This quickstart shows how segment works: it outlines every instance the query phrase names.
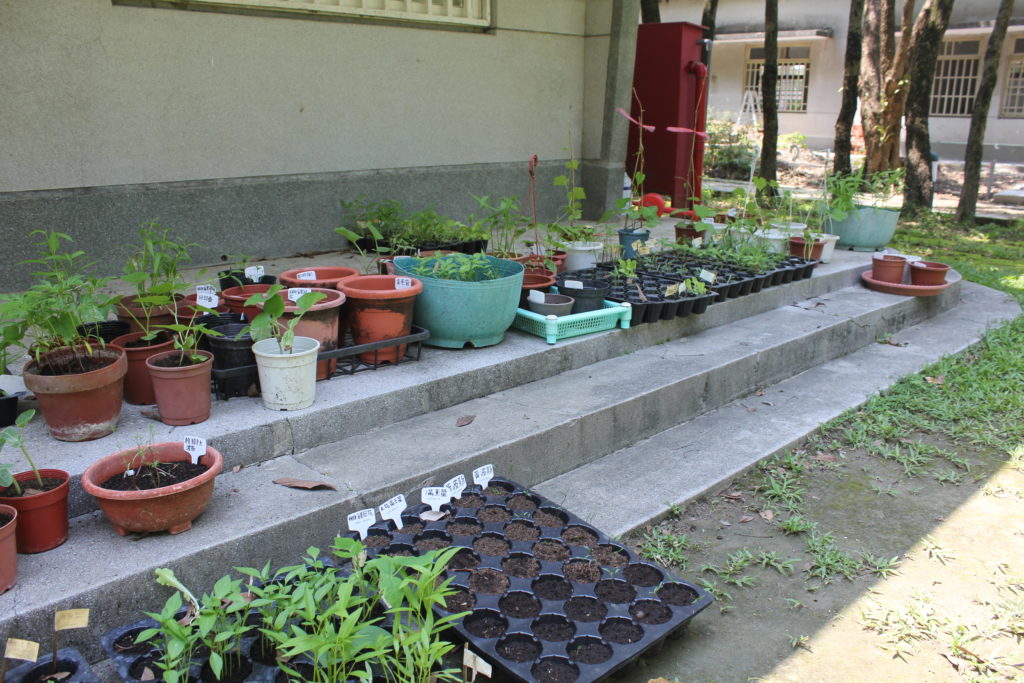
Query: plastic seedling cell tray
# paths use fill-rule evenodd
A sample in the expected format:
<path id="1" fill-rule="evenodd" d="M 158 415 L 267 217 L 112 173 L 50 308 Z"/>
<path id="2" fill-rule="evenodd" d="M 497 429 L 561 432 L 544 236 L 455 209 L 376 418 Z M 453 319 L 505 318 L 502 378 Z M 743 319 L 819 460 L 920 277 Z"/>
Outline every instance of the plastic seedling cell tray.
<path id="1" fill-rule="evenodd" d="M 99 683 L 100 679 L 92 670 L 87 661 L 76 648 L 61 648 L 57 650 L 58 666 L 61 670 L 72 672 L 61 680 L 65 683 Z M 52 660 L 50 653 L 39 657 L 38 662 L 26 662 L 8 671 L 4 679 L 5 681 L 18 682 L 29 680 L 47 680 L 43 672 L 51 672 Z"/>
<path id="2" fill-rule="evenodd" d="M 370 528 L 371 553 L 421 553 L 440 544 L 460 547 L 446 572 L 456 590 L 439 613 L 470 612 L 454 626 L 460 636 L 513 679 L 532 683 L 601 681 L 686 624 L 714 600 L 707 592 L 639 559 L 630 549 L 612 541 L 608 536 L 550 500 L 511 481 L 495 477 L 484 491 L 472 485 L 443 510 L 449 512 L 441 521 L 421 522 L 417 517 L 427 506 L 411 507 L 403 516 L 406 525 L 397 530 L 392 522 L 379 522 Z"/>
<path id="3" fill-rule="evenodd" d="M 632 311 L 629 305 L 605 300 L 601 310 L 562 316 L 544 316 L 522 308 L 518 309 L 512 327 L 545 338 L 548 344 L 553 344 L 562 339 L 615 328 L 618 324 L 626 330 L 630 325 Z"/>

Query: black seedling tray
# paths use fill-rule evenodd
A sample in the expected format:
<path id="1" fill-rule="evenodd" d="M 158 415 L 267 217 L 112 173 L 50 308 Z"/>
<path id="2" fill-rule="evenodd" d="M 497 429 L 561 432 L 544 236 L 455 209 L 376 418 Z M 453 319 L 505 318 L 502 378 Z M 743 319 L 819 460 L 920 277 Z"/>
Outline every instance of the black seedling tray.
<path id="1" fill-rule="evenodd" d="M 468 487 L 460 498 L 442 508 L 449 515 L 440 521 L 423 522 L 417 517 L 427 506 L 412 507 L 403 515 L 404 525 L 400 531 L 388 520 L 371 526 L 366 540 L 369 554 L 420 554 L 443 544 L 465 548 L 454 556 L 446 576 L 453 577 L 452 586 L 459 590 L 438 613 L 472 611 L 453 626 L 459 634 L 508 675 L 520 681 L 544 683 L 546 667 L 552 666 L 575 672 L 577 683 L 599 681 L 629 663 L 670 634 L 684 628 L 694 616 L 714 601 L 710 594 L 652 564 L 641 561 L 632 551 L 546 498 L 507 479 L 494 478 L 484 494 L 477 485 Z M 423 525 L 417 533 L 410 533 L 409 523 Z M 548 553 L 534 547 L 542 542 Z M 537 536 L 535 540 L 524 540 L 517 537 Z"/>
<path id="2" fill-rule="evenodd" d="M 57 650 L 58 662 L 65 663 L 73 663 L 74 673 L 62 679 L 63 683 L 100 683 L 100 679 L 92 670 L 87 661 L 76 648 L 61 648 Z M 40 656 L 37 662 L 26 662 L 7 672 L 4 678 L 4 683 L 19 683 L 35 670 L 39 668 L 44 668 L 49 672 L 52 661 L 51 654 Z"/>

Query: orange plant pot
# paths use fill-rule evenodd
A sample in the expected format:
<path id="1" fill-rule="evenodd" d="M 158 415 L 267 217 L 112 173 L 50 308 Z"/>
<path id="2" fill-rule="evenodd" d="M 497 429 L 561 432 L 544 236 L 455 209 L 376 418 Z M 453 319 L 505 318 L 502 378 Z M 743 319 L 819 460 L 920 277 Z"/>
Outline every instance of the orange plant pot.
<path id="1" fill-rule="evenodd" d="M 43 552 L 63 544 L 68 539 L 68 510 L 67 503 L 70 475 L 63 470 L 49 469 L 39 469 L 40 476 L 44 479 L 61 480 L 61 484 L 52 489 L 28 496 L 0 498 L 0 503 L 18 510 L 18 525 L 15 533 L 18 552 L 27 554 Z M 31 471 L 18 473 L 14 476 L 23 489 L 35 481 L 35 474 Z"/>
<path id="2" fill-rule="evenodd" d="M 319 267 L 312 267 L 291 269 L 279 274 L 279 282 L 286 287 L 303 287 L 333 289 L 338 289 L 338 285 L 341 281 L 359 275 L 359 271 L 353 268 L 333 266 L 323 266 Z M 304 272 L 315 272 L 315 279 L 299 279 L 297 275 Z"/>
<path id="3" fill-rule="evenodd" d="M 411 333 L 415 299 L 423 290 L 422 282 L 414 278 L 410 278 L 412 286 L 406 289 L 396 289 L 397 275 L 367 275 L 347 280 L 340 285 L 348 299 L 349 321 L 354 343 L 358 345 L 398 338 Z M 360 354 L 360 359 L 366 362 L 396 362 L 405 355 L 406 345 Z"/>
<path id="4" fill-rule="evenodd" d="M 888 254 L 875 254 L 872 260 L 872 278 L 881 282 L 896 283 L 902 283 L 906 264 L 906 260 L 903 256 Z"/>
<path id="5" fill-rule="evenodd" d="M 207 351 L 196 351 L 206 359 L 199 364 L 166 367 L 156 364 L 163 359 L 178 357 L 182 352 L 174 350 L 153 355 L 146 360 L 147 369 L 151 378 L 161 421 L 165 424 L 175 426 L 194 424 L 202 422 L 209 418 L 211 411 L 211 382 L 213 354 Z"/>
<path id="6" fill-rule="evenodd" d="M 170 350 L 174 344 L 171 339 L 145 346 L 127 346 L 127 344 L 138 340 L 145 335 L 142 331 L 129 333 L 116 338 L 111 342 L 110 346 L 123 349 L 127 360 L 127 370 L 124 380 L 124 400 L 130 404 L 139 405 L 153 405 L 156 401 L 152 381 L 146 366 L 146 360 L 152 356 Z"/>
<path id="7" fill-rule="evenodd" d="M 790 237 L 788 243 L 790 255 L 802 258 L 807 258 L 806 241 L 801 237 Z M 812 245 L 809 258 L 816 260 L 820 260 L 825 243 L 824 241 L 815 240 Z"/>
<path id="8" fill-rule="evenodd" d="M 221 296 L 230 311 L 244 316 L 246 322 L 250 322 L 255 316 L 259 314 L 260 310 L 257 306 L 245 306 L 245 302 L 254 294 L 266 293 L 272 285 L 268 284 L 252 284 L 247 285 L 232 287 L 225 289 L 221 292 Z"/>
<path id="9" fill-rule="evenodd" d="M 15 585 L 17 572 L 17 549 L 16 542 L 17 510 L 10 505 L 0 505 L 0 514 L 10 517 L 9 521 L 0 528 L 0 593 L 4 593 Z"/>
<path id="10" fill-rule="evenodd" d="M 159 306 L 149 306 L 149 317 L 147 322 L 146 309 L 136 304 L 136 296 L 126 296 L 121 298 L 115 307 L 117 318 L 129 325 L 129 332 L 143 332 L 142 325 L 147 324 L 151 329 L 158 325 L 170 325 L 176 322 L 175 305 Z M 176 295 L 174 299 L 178 299 L 180 295 Z"/>

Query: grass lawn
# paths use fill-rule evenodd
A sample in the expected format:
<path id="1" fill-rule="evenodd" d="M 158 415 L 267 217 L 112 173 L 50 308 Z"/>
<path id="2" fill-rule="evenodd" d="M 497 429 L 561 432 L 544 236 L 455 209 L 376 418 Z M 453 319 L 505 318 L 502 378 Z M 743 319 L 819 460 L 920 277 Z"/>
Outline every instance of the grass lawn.
<path id="1" fill-rule="evenodd" d="M 1024 681 L 1024 316 L 988 333 L 981 344 L 906 378 L 865 405 L 826 425 L 796 451 L 778 455 L 712 496 L 671 512 L 670 518 L 628 540 L 638 552 L 710 590 L 719 600 L 695 619 L 687 633 L 617 676 L 616 681 Z M 1024 303 L 1024 226 L 961 229 L 945 219 L 934 217 L 901 225 L 894 246 L 905 252 L 948 263 L 970 280 L 1009 292 Z"/>

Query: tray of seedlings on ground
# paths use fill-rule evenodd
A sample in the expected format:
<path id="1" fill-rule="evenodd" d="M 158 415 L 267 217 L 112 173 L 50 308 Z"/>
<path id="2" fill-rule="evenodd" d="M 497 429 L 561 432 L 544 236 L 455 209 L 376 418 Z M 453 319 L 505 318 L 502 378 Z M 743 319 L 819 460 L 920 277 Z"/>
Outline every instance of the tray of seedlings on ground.
<path id="1" fill-rule="evenodd" d="M 635 554 L 559 506 L 509 480 L 493 479 L 454 492 L 455 499 L 427 513 L 428 522 L 420 516 L 426 507 L 409 508 L 402 517 L 402 528 L 387 520 L 369 527 L 365 541 L 371 555 L 416 555 L 441 548 L 456 549 L 446 571 L 455 592 L 447 596 L 439 614 L 469 613 L 453 625 L 461 636 L 514 679 L 542 683 L 599 681 L 672 633 L 683 629 L 691 619 L 713 601 L 704 591 L 638 559 Z"/>

